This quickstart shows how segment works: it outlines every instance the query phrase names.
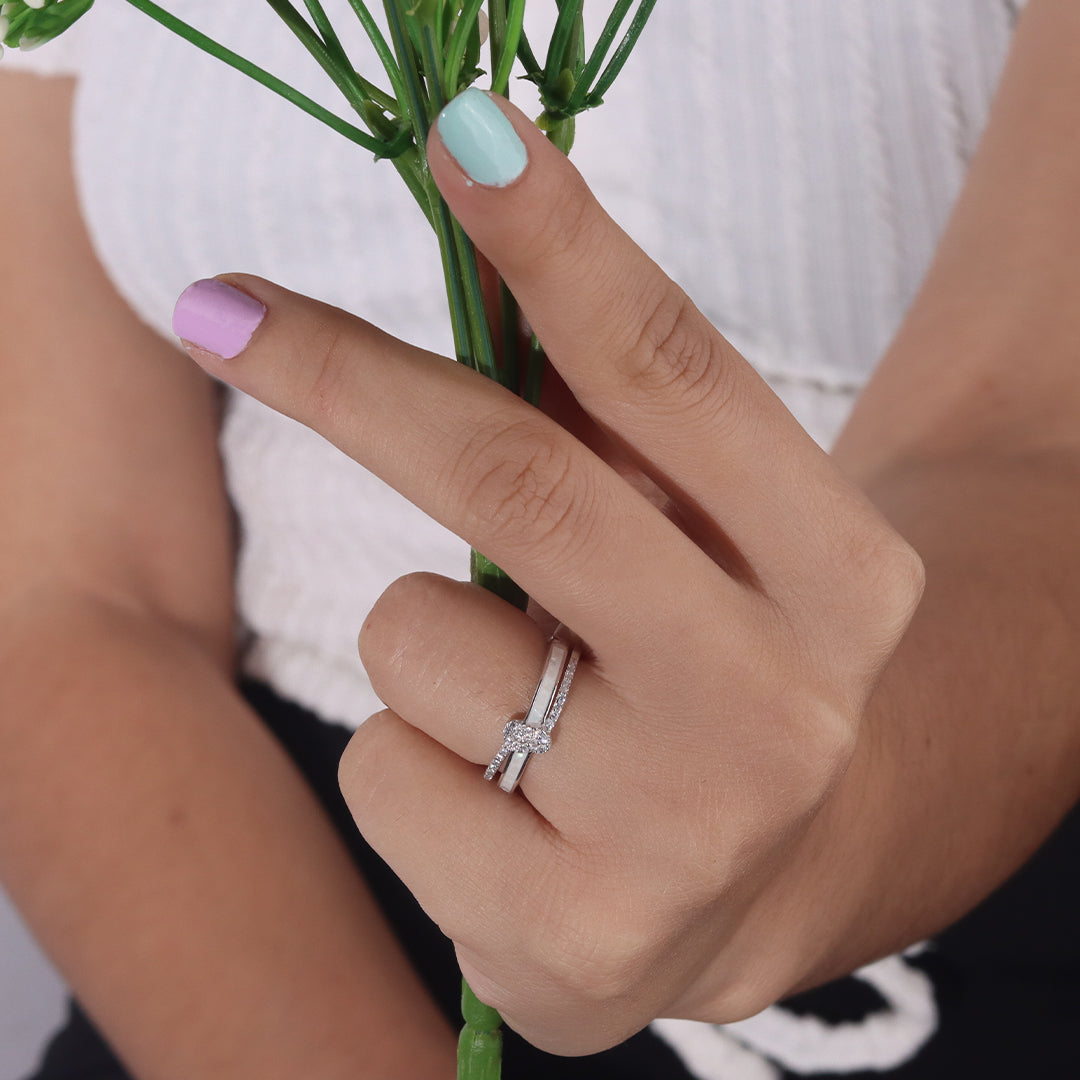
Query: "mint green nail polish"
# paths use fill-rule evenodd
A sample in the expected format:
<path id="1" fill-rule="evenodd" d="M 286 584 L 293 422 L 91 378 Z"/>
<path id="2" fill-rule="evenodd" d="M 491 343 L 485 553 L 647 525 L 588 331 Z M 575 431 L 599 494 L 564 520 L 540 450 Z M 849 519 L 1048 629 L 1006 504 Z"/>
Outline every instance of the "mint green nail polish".
<path id="1" fill-rule="evenodd" d="M 444 108 L 437 121 L 438 132 L 447 150 L 471 180 L 481 185 L 500 187 L 510 184 L 522 174 L 528 162 L 525 146 L 510 122 L 495 102 L 481 90 L 470 88 L 459 95 Z"/>

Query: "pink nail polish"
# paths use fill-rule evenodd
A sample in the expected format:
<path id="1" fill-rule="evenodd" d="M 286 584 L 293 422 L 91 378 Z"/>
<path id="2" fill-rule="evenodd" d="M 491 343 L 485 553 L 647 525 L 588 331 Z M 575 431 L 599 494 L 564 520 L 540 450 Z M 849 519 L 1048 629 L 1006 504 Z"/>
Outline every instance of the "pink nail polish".
<path id="1" fill-rule="evenodd" d="M 182 293 L 175 306 L 173 318 L 173 330 L 177 336 L 197 347 L 225 359 L 232 359 L 244 350 L 266 313 L 266 307 L 254 298 L 229 285 L 215 279 L 205 279 L 193 283 Z"/>

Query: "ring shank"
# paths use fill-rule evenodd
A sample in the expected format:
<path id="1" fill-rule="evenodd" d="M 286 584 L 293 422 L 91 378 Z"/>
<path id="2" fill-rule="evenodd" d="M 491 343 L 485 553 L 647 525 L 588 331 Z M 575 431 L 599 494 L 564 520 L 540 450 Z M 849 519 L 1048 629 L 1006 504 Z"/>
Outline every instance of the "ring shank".
<path id="1" fill-rule="evenodd" d="M 523 722 L 530 727 L 540 729 L 552 705 L 570 654 L 570 645 L 565 639 L 553 637 L 550 643 L 545 667 L 538 683 L 528 712 Z M 505 763 L 499 782 L 500 789 L 508 793 L 515 791 L 530 754 L 528 750 L 516 750 L 510 755 Z"/>

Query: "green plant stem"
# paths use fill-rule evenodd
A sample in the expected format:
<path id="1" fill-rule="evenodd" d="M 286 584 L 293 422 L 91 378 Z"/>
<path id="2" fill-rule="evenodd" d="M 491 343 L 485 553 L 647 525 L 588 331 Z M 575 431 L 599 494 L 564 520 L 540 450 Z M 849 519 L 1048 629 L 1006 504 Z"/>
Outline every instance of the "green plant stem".
<path id="1" fill-rule="evenodd" d="M 467 49 L 470 36 L 474 31 L 484 0 L 466 0 L 446 49 L 443 70 L 448 97 L 454 98 L 459 90 L 462 66 Z"/>
<path id="2" fill-rule="evenodd" d="M 363 0 L 349 0 L 350 5 L 374 48 L 385 70 L 395 96 L 403 107 L 407 98 L 401 71 L 395 58 L 380 29 Z"/>
<path id="3" fill-rule="evenodd" d="M 573 70 L 572 56 L 574 39 L 579 35 L 575 33 L 579 24 L 584 0 L 559 0 L 559 13 L 551 38 L 545 66 L 545 84 L 553 88 L 559 81 L 563 70 Z"/>
<path id="4" fill-rule="evenodd" d="M 509 9 L 503 4 L 498 5 L 499 17 L 498 34 L 493 18 L 491 34 L 493 76 L 492 77 L 492 92 L 508 97 L 509 79 L 522 34 L 525 8 L 525 0 L 510 0 Z M 497 10 L 494 2 L 491 6 L 492 11 Z"/>
<path id="5" fill-rule="evenodd" d="M 617 0 L 593 49 L 585 66 L 577 80 L 574 90 L 567 105 L 567 111 L 571 113 L 579 111 L 583 108 L 586 96 L 602 65 L 624 19 L 634 0 Z"/>
<path id="6" fill-rule="evenodd" d="M 526 370 L 526 376 L 523 396 L 526 401 L 539 408 L 543 374 L 546 361 L 546 355 L 537 337 L 533 334 L 530 340 Z"/>
<path id="7" fill-rule="evenodd" d="M 353 78 L 352 68 L 343 54 L 337 55 L 288 0 L 265 0 L 331 79 L 354 109 L 360 112 L 364 99 Z"/>
<path id="8" fill-rule="evenodd" d="M 527 76 L 535 81 L 542 77 L 543 70 L 533 51 L 527 36 L 523 28 L 520 36 L 517 49 L 517 57 L 524 69 Z"/>
<path id="9" fill-rule="evenodd" d="M 420 66 L 405 27 L 405 15 L 399 0 L 383 0 L 403 88 L 402 104 L 409 116 L 417 146 L 424 149 L 431 120 L 428 103 L 421 81 Z"/>
<path id="10" fill-rule="evenodd" d="M 129 4 L 198 48 L 256 81 L 363 148 L 382 158 L 394 158 L 406 150 L 411 140 L 400 136 L 391 141 L 377 139 L 344 120 L 276 77 L 245 58 L 218 43 L 149 0 L 125 0 Z"/>
<path id="11" fill-rule="evenodd" d="M 438 242 L 446 289 L 456 359 L 460 362 L 475 368 L 469 345 L 470 336 L 461 274 L 458 259 L 457 247 L 454 241 L 451 216 L 433 182 L 429 180 L 428 191 L 431 220 Z"/>
<path id="12" fill-rule="evenodd" d="M 595 107 L 602 102 L 603 96 L 617 78 L 635 46 L 656 4 L 656 0 L 642 0 L 640 5 L 624 37 L 617 48 L 614 55 L 586 99 L 586 107 Z"/>
<path id="13" fill-rule="evenodd" d="M 501 1020 L 497 1012 L 479 1001 L 467 983 L 462 980 L 462 1013 L 465 1023 L 459 1038 L 458 1049 L 458 1080 L 501 1080 L 501 1051 L 502 1047 Z"/>
<path id="14" fill-rule="evenodd" d="M 508 286 L 500 279 L 499 285 L 500 303 L 501 354 L 500 371 L 500 382 L 514 394 L 520 395 L 521 369 L 519 352 L 520 332 L 519 334 L 520 314 L 519 306 Z"/>
<path id="15" fill-rule="evenodd" d="M 322 5 L 320 0 L 305 0 L 305 5 L 315 28 L 329 50 L 339 63 L 352 70 L 352 66 L 349 62 L 345 51 Z"/>
<path id="16" fill-rule="evenodd" d="M 456 220 L 451 217 L 453 235 L 458 254 L 459 264 L 464 276 L 462 281 L 469 331 L 473 366 L 483 374 L 496 381 L 500 381 L 500 373 L 496 363 L 489 322 L 487 318 L 474 245 Z"/>

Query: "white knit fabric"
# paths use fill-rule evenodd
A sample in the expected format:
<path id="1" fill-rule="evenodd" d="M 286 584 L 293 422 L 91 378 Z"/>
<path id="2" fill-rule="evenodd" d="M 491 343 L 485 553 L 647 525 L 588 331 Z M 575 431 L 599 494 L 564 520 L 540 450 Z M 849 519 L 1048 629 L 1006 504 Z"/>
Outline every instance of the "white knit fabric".
<path id="1" fill-rule="evenodd" d="M 818 441 L 829 443 L 903 315 L 931 256 L 984 123 L 1019 5 L 1008 0 L 670 0 L 660 5 L 635 55 L 601 111 L 580 120 L 575 160 L 607 207 L 763 373 Z M 436 247 L 393 169 L 164 31 L 120 0 L 100 0 L 64 42 L 0 62 L 2 67 L 75 70 L 80 76 L 74 130 L 78 179 L 86 216 L 100 257 L 136 313 L 166 334 L 175 298 L 191 280 L 229 270 L 251 271 L 357 312 L 413 342 L 446 351 L 449 341 Z M 238 583 L 240 614 L 252 638 L 245 668 L 328 718 L 357 723 L 378 706 L 355 655 L 355 634 L 371 603 L 396 576 L 421 567 L 464 578 L 466 547 L 317 437 L 247 398 L 232 399 L 221 443 L 243 532 Z M 326 81 L 263 3 L 176 0 L 177 13 L 332 107 L 339 107 Z M 325 4 L 342 26 L 351 21 L 346 0 Z"/>

